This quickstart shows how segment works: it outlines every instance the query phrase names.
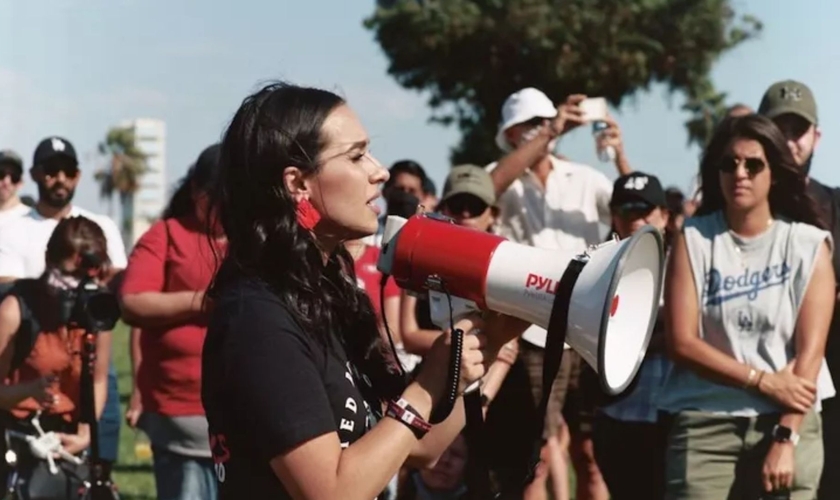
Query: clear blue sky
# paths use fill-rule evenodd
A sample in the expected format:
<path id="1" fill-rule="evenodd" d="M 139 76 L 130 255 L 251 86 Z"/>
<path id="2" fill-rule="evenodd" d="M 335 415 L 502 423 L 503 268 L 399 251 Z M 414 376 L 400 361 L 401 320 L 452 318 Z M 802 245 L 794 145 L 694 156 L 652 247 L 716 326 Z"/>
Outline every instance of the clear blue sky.
<path id="1" fill-rule="evenodd" d="M 361 116 L 372 137 L 374 154 L 386 165 L 403 158 L 413 158 L 425 166 L 440 187 L 447 171 L 449 147 L 457 142 L 457 131 L 426 123 L 429 115 L 424 95 L 402 89 L 386 73 L 386 59 L 361 21 L 374 10 L 374 0 L 328 0 L 237 2 L 214 0 L 45 0 L 35 2 L 0 0 L 0 148 L 13 147 L 25 157 L 28 169 L 36 142 L 47 135 L 60 134 L 72 140 L 80 154 L 92 153 L 108 127 L 124 119 L 140 117 L 163 118 L 168 126 L 168 181 L 178 180 L 203 147 L 217 140 L 242 98 L 264 81 L 280 78 L 335 90 L 344 95 Z M 736 0 L 737 10 L 757 15 L 766 25 L 761 37 L 724 56 L 713 71 L 716 84 L 734 99 L 756 107 L 762 93 L 771 82 L 785 78 L 799 79 L 810 85 L 817 96 L 824 138 L 815 157 L 813 175 L 831 185 L 840 185 L 840 171 L 836 168 L 840 155 L 840 71 L 834 65 L 840 58 L 836 21 L 840 16 L 840 2 L 800 0 L 794 4 L 778 1 Z M 657 88 L 626 103 L 617 116 L 624 130 L 627 150 L 634 167 L 660 176 L 664 183 L 687 189 L 696 169 L 698 150 L 687 148 L 681 95 L 668 96 L 663 89 Z M 563 138 L 559 149 L 574 160 L 590 163 L 615 178 L 613 167 L 597 163 L 589 130 L 580 130 Z M 76 196 L 78 205 L 103 212 L 92 175 L 98 164 L 83 161 L 83 180 Z M 35 193 L 29 181 L 23 192 Z"/>

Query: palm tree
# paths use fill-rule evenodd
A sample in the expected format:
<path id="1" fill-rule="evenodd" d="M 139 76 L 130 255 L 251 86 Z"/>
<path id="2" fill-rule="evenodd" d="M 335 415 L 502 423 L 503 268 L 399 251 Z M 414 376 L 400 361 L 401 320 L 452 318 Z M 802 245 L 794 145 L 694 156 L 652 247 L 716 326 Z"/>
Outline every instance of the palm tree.
<path id="1" fill-rule="evenodd" d="M 118 193 L 121 212 L 121 222 L 120 226 L 123 239 L 127 249 L 133 243 L 134 195 L 138 190 L 140 177 L 148 170 L 147 155 L 140 150 L 137 145 L 133 128 L 127 127 L 114 127 L 108 130 L 105 140 L 99 144 L 99 152 L 110 159 L 109 165 L 95 173 L 95 179 L 100 183 L 100 198 L 108 200 L 109 204 L 109 213 L 112 209 L 112 202 L 114 193 Z"/>

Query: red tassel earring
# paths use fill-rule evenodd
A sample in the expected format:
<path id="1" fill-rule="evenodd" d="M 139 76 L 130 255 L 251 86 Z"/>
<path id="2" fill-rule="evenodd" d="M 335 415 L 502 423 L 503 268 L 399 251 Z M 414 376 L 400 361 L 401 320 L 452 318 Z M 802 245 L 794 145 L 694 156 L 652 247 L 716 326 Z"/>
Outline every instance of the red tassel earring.
<path id="1" fill-rule="evenodd" d="M 312 230 L 321 219 L 321 215 L 308 199 L 304 198 L 296 204 L 296 216 L 298 224 L 303 228 L 307 230 Z"/>

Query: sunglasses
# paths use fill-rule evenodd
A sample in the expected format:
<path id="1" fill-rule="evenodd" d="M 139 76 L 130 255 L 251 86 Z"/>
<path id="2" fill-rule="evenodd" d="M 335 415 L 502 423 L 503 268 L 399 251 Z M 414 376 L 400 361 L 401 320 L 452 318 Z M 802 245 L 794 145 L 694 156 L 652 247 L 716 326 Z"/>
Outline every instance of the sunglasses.
<path id="1" fill-rule="evenodd" d="M 488 209 L 489 205 L 479 198 L 473 195 L 466 194 L 457 195 L 445 201 L 441 209 L 453 214 L 468 214 L 470 219 L 482 215 Z"/>
<path id="2" fill-rule="evenodd" d="M 21 173 L 15 170 L 6 168 L 0 168 L 0 181 L 4 181 L 7 177 L 11 178 L 12 183 L 16 184 L 20 182 L 22 177 Z"/>
<path id="3" fill-rule="evenodd" d="M 729 157 L 724 157 L 719 164 L 719 170 L 724 173 L 731 174 L 735 172 L 742 161 L 749 176 L 754 177 L 768 166 L 765 161 L 759 158 L 752 157 L 748 157 L 741 159 L 731 156 Z"/>
<path id="4" fill-rule="evenodd" d="M 535 117 L 531 119 L 527 121 L 526 121 L 522 123 L 530 128 L 535 128 L 533 127 L 541 126 L 547 119 L 548 118 L 540 117 Z"/>
<path id="5" fill-rule="evenodd" d="M 78 166 L 72 163 L 64 162 L 47 162 L 42 165 L 42 169 L 44 174 L 50 177 L 56 177 L 62 171 L 67 178 L 75 178 L 79 172 Z"/>
<path id="6" fill-rule="evenodd" d="M 646 206 L 638 206 L 620 207 L 618 210 L 619 215 L 624 218 L 629 219 L 643 219 L 648 217 L 653 211 L 657 207 L 650 205 Z"/>

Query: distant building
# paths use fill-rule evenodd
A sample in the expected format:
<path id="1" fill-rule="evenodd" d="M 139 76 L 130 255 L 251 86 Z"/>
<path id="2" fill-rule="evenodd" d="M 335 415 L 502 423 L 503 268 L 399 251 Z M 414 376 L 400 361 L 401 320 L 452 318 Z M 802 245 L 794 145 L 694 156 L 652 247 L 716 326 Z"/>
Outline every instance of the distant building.
<path id="1" fill-rule="evenodd" d="M 134 197 L 134 211 L 132 225 L 132 233 L 134 241 L 126 242 L 126 246 L 132 246 L 161 215 L 168 201 L 169 191 L 166 176 L 166 125 L 162 120 L 145 118 L 123 121 L 119 126 L 133 129 L 137 147 L 147 155 L 148 171 L 141 177 L 138 190 Z"/>

